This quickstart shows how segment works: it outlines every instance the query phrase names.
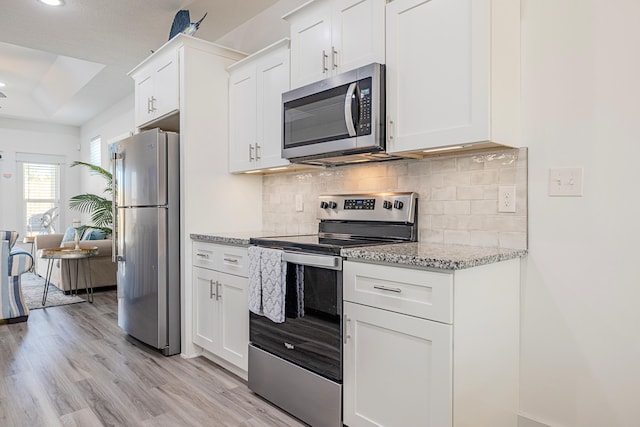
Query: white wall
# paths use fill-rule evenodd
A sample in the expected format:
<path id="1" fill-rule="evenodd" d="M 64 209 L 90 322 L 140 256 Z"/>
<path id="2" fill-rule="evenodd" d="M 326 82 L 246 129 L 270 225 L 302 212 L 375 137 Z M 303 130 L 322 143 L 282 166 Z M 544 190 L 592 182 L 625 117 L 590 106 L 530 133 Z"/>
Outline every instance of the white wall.
<path id="1" fill-rule="evenodd" d="M 83 125 L 81 129 L 80 135 L 82 151 L 82 161 L 89 162 L 89 146 L 92 139 L 99 136 L 102 142 L 101 153 L 101 166 L 110 171 L 110 164 L 108 154 L 108 145 L 115 139 L 134 133 L 136 129 L 134 122 L 134 95 L 132 93 Z M 103 178 L 97 175 L 91 175 L 86 168 L 82 168 L 82 191 L 103 196 L 103 192 L 105 182 Z"/>
<path id="2" fill-rule="evenodd" d="M 640 426 L 640 271 L 638 265 L 640 228 L 638 199 L 640 179 L 640 57 L 640 3 L 636 0 L 522 0 L 523 121 L 525 142 L 529 147 L 529 256 L 524 264 L 521 371 L 521 410 L 524 415 L 551 426 L 591 427 Z M 548 168 L 566 166 L 584 166 L 584 196 L 579 198 L 552 198 L 547 195 Z"/>
<path id="3" fill-rule="evenodd" d="M 309 0 L 280 0 L 275 4 L 217 40 L 215 42 L 224 46 L 249 54 L 253 53 L 277 41 L 290 35 L 289 23 L 281 18 L 285 14 L 307 2 Z"/>
<path id="4" fill-rule="evenodd" d="M 13 119 L 0 119 L 0 152 L 2 156 L 0 163 L 0 229 L 17 230 L 23 235 L 20 225 L 20 213 L 16 202 L 22 195 L 21 190 L 17 188 L 17 174 L 16 153 L 46 154 L 64 156 L 66 160 L 66 166 L 61 167 L 62 171 L 60 218 L 60 228 L 65 229 L 65 224 L 69 224 L 74 213 L 68 209 L 68 198 L 80 192 L 79 173 L 67 166 L 81 157 L 78 149 L 80 130 L 76 127 Z"/>

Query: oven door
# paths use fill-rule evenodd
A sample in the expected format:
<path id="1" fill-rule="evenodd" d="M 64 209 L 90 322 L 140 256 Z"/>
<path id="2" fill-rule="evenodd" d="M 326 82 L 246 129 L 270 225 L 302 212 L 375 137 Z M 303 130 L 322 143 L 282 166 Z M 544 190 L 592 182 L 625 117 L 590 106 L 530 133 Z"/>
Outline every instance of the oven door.
<path id="1" fill-rule="evenodd" d="M 250 313 L 250 340 L 253 345 L 265 351 L 276 355 L 288 361 L 337 382 L 342 384 L 342 258 L 334 256 L 285 252 L 284 259 L 287 263 L 286 319 L 284 323 L 275 323 L 265 317 Z"/>

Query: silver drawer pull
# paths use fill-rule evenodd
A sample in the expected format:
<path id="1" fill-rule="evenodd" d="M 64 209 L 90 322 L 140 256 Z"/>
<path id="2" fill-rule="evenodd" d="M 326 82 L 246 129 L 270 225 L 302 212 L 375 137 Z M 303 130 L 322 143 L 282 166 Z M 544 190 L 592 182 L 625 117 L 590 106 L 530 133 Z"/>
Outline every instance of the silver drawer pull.
<path id="1" fill-rule="evenodd" d="M 210 255 L 202 253 L 197 253 L 196 256 L 202 258 L 208 259 Z"/>
<path id="2" fill-rule="evenodd" d="M 393 288 L 385 286 L 379 285 L 373 285 L 374 289 L 378 289 L 380 290 L 398 293 L 402 293 L 402 289 L 398 288 Z"/>
<path id="3" fill-rule="evenodd" d="M 238 263 L 238 259 L 236 259 L 224 258 L 224 261 L 227 262 L 234 263 Z"/>

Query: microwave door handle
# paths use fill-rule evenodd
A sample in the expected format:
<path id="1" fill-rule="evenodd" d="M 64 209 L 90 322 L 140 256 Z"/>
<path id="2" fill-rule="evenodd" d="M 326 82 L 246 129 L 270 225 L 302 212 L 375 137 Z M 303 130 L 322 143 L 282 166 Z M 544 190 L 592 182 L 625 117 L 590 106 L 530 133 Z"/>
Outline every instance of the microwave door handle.
<path id="1" fill-rule="evenodd" d="M 352 113 L 353 109 L 353 104 L 352 99 L 355 93 L 358 83 L 354 82 L 350 84 L 345 97 L 344 108 L 345 121 L 349 135 L 350 136 L 356 136 L 356 132 Z"/>

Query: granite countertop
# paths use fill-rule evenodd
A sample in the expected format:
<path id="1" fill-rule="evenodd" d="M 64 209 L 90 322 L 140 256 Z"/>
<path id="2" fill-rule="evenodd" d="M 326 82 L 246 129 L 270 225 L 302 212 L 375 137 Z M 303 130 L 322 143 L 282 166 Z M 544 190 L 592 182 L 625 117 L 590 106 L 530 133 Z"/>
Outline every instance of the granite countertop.
<path id="1" fill-rule="evenodd" d="M 352 260 L 357 260 L 388 263 L 411 266 L 451 270 L 465 269 L 521 257 L 527 255 L 527 250 L 469 246 L 461 245 L 435 244 L 417 242 L 341 249 L 341 255 Z"/>
<path id="2" fill-rule="evenodd" d="M 351 260 L 359 260 L 367 262 L 379 262 L 409 266 L 451 270 L 465 269 L 521 257 L 527 255 L 527 250 L 517 249 L 506 249 L 491 247 L 483 247 L 415 242 L 407 243 L 341 249 L 341 255 Z M 269 237 L 279 235 L 271 231 L 260 230 L 248 232 L 214 233 L 201 234 L 195 233 L 190 234 L 191 240 L 217 244 L 248 246 L 250 238 Z"/>
<path id="3" fill-rule="evenodd" d="M 205 234 L 191 233 L 189 237 L 193 240 L 198 241 L 218 244 L 235 245 L 248 246 L 250 238 L 266 237 L 278 235 L 272 231 L 263 231 L 240 232 L 220 233 L 209 233 Z"/>

